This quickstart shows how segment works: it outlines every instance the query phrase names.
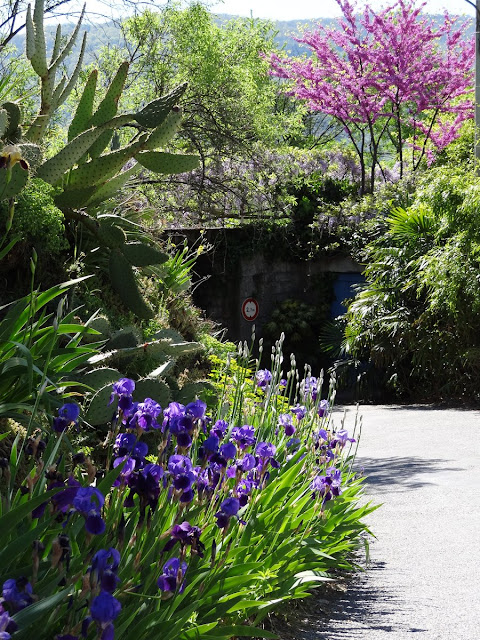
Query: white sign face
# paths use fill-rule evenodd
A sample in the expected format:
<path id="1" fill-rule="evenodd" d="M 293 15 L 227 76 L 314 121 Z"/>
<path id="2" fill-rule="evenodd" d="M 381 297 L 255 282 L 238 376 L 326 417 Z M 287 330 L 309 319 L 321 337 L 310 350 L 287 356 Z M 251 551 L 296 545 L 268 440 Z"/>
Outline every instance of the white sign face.
<path id="1" fill-rule="evenodd" d="M 258 315 L 259 311 L 259 307 L 258 303 L 255 299 L 251 298 L 247 298 L 242 305 L 242 315 L 244 319 L 248 321 L 252 321 L 256 319 Z"/>

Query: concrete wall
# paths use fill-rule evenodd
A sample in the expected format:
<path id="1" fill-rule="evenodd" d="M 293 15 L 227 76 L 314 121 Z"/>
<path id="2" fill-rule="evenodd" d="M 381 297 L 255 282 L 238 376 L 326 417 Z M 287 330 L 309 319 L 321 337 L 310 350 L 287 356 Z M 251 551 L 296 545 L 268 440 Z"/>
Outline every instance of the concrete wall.
<path id="1" fill-rule="evenodd" d="M 228 245 L 241 246 L 242 229 L 209 229 L 202 237 L 202 242 L 207 242 L 212 245 L 213 250 L 199 257 L 196 267 L 197 274 L 201 277 L 211 275 L 208 279 L 200 284 L 195 290 L 193 296 L 196 305 L 203 309 L 207 316 L 228 329 L 227 338 L 231 340 L 249 340 L 254 322 L 257 337 L 262 336 L 262 326 L 269 321 L 272 311 L 285 299 L 294 299 L 313 305 L 318 302 L 318 291 L 316 285 L 319 277 L 326 272 L 339 274 L 334 285 L 334 290 L 337 294 L 336 299 L 332 304 L 332 315 L 338 315 L 341 301 L 347 296 L 349 283 L 359 282 L 361 267 L 347 257 L 322 258 L 311 261 L 296 259 L 292 256 L 282 255 L 276 259 L 268 258 L 261 254 L 251 255 L 249 251 L 244 257 L 240 254 L 235 261 L 228 260 Z M 248 298 L 253 298 L 259 303 L 259 316 L 252 323 L 242 317 L 242 302 Z M 178 242 L 186 237 L 190 245 L 199 240 L 199 231 L 193 230 L 172 232 L 172 240 Z M 272 255 L 272 247 L 268 254 Z"/>

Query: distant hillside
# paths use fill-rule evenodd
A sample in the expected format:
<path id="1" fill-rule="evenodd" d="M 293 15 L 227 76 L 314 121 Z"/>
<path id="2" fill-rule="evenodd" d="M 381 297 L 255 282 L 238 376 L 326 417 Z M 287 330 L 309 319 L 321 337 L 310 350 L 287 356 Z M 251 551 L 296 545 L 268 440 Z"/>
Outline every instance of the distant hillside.
<path id="1" fill-rule="evenodd" d="M 313 30 L 319 24 L 329 27 L 335 25 L 337 21 L 333 18 L 320 18 L 316 20 L 306 20 L 272 21 L 273 28 L 277 31 L 275 41 L 277 45 L 293 56 L 300 55 L 308 51 L 308 47 L 303 47 L 294 39 L 306 30 Z M 113 46 L 122 44 L 122 35 L 118 23 L 111 21 L 100 23 L 86 23 L 83 28 L 88 34 L 85 64 L 95 61 L 95 56 L 101 48 L 108 45 Z M 47 41 L 49 45 L 53 46 L 56 25 L 46 25 Z M 231 20 L 242 19 L 228 14 L 216 14 L 216 20 L 220 25 Z M 23 51 L 25 38 L 23 31 L 13 41 L 18 51 Z M 443 23 L 444 16 L 439 14 L 430 16 L 439 26 Z M 467 32 L 468 36 L 474 36 L 474 22 L 470 18 Z M 64 26 L 66 34 L 72 31 L 73 27 L 68 24 Z M 74 59 L 72 55 L 72 64 Z"/>

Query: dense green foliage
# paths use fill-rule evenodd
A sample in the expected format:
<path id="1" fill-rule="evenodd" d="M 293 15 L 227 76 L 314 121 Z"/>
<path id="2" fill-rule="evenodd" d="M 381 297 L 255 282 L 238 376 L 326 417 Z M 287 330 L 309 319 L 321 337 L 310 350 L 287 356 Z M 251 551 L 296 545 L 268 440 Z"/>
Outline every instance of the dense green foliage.
<path id="1" fill-rule="evenodd" d="M 379 236 L 367 246 L 364 257 L 367 283 L 350 306 L 347 316 L 344 348 L 350 356 L 371 362 L 384 373 L 385 379 L 403 396 L 426 400 L 457 398 L 479 400 L 476 380 L 480 344 L 476 328 L 480 319 L 480 288 L 478 276 L 480 243 L 478 210 L 480 194 L 480 182 L 474 173 L 449 165 L 430 170 L 418 181 L 411 205 L 405 209 L 395 207 L 377 232 Z"/>

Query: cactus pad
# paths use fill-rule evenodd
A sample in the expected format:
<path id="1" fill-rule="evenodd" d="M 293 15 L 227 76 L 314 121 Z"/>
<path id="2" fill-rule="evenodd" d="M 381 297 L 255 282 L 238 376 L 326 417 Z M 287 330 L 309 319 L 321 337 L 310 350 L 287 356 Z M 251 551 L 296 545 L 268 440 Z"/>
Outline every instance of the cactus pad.
<path id="1" fill-rule="evenodd" d="M 23 143 L 18 145 L 22 155 L 22 158 L 26 160 L 31 168 L 34 169 L 39 165 L 42 159 L 42 152 L 39 146 L 35 144 L 27 143 Z"/>
<path id="2" fill-rule="evenodd" d="M 186 383 L 175 395 L 175 400 L 182 404 L 187 404 L 195 400 L 196 396 L 209 404 L 215 404 L 217 400 L 217 394 L 213 385 L 206 381 L 198 381 L 200 382 Z"/>
<path id="3" fill-rule="evenodd" d="M 139 267 L 165 263 L 169 259 L 168 255 L 160 251 L 154 247 L 141 242 L 132 242 L 125 244 L 122 248 L 122 253 L 132 265 Z"/>
<path id="4" fill-rule="evenodd" d="M 7 182 L 7 169 L 5 168 L 0 169 L 0 200 L 3 200 L 11 198 L 19 194 L 27 183 L 29 175 L 28 170 L 24 169 L 18 163 L 13 166 L 11 173 L 11 177 L 9 182 Z"/>
<path id="5" fill-rule="evenodd" d="M 162 408 L 166 408 L 171 400 L 171 391 L 169 387 L 165 382 L 158 380 L 145 378 L 137 381 L 133 397 L 134 401 L 143 402 L 146 397 L 151 398 L 160 404 Z"/>
<path id="6" fill-rule="evenodd" d="M 150 135 L 146 143 L 146 149 L 150 150 L 154 150 L 159 147 L 162 147 L 168 144 L 175 134 L 180 124 L 183 114 L 181 109 L 177 107 L 168 114 L 163 123 L 154 129 Z"/>
<path id="7" fill-rule="evenodd" d="M 111 326 L 110 322 L 106 316 L 99 315 L 94 318 L 86 323 L 89 327 L 94 329 L 100 333 L 105 339 L 111 335 Z"/>
<path id="8" fill-rule="evenodd" d="M 85 418 L 86 422 L 93 426 L 97 426 L 108 423 L 111 421 L 116 411 L 117 405 L 117 401 L 116 397 L 111 405 L 108 405 L 112 391 L 112 385 L 108 384 L 100 389 L 99 391 L 92 396 L 87 410 L 85 414 Z"/>
<path id="9" fill-rule="evenodd" d="M 199 166 L 199 157 L 195 155 L 184 154 L 175 154 L 164 152 L 146 151 L 137 154 L 135 158 L 142 166 L 156 173 L 167 174 L 177 174 L 191 171 Z"/>
<path id="10" fill-rule="evenodd" d="M 68 140 L 69 142 L 82 132 L 89 128 L 88 124 L 92 115 L 98 76 L 98 72 L 95 68 L 90 74 L 85 85 L 84 89 L 76 110 L 75 115 L 70 125 L 68 132 Z"/>
<path id="11" fill-rule="evenodd" d="M 161 97 L 149 103 L 139 112 L 135 116 L 136 121 L 141 125 L 146 127 L 153 128 L 159 126 L 164 120 L 172 108 L 178 101 L 185 91 L 187 87 L 187 83 L 183 83 L 175 88 L 170 94 Z"/>
<path id="12" fill-rule="evenodd" d="M 6 102 L 2 104 L 2 109 L 7 110 L 8 118 L 8 126 L 5 131 L 2 137 L 3 139 L 8 141 L 12 141 L 12 137 L 16 132 L 20 124 L 21 118 L 21 111 L 19 105 L 13 102 Z"/>
<path id="13" fill-rule="evenodd" d="M 54 198 L 56 206 L 62 210 L 80 208 L 86 205 L 88 201 L 95 192 L 95 186 L 91 186 L 80 189 L 67 189 L 57 194 Z"/>
<path id="14" fill-rule="evenodd" d="M 126 236 L 124 230 L 118 226 L 107 222 L 101 222 L 98 229 L 98 235 L 101 241 L 107 246 L 111 248 L 115 248 L 122 247 L 126 240 Z"/>
<path id="15" fill-rule="evenodd" d="M 91 198 L 87 201 L 87 206 L 96 206 L 105 200 L 115 196 L 119 190 L 123 188 L 129 179 L 137 173 L 138 169 L 138 165 L 136 163 L 133 167 L 119 174 L 102 185 L 95 188 L 95 190 Z"/>
<path id="16" fill-rule="evenodd" d="M 8 127 L 9 117 L 8 113 L 5 109 L 1 108 L 0 109 L 0 138 L 4 139 L 5 137 L 5 131 L 6 133 Z"/>
<path id="17" fill-rule="evenodd" d="M 139 330 L 135 327 L 125 327 L 113 333 L 107 345 L 107 349 L 122 349 L 136 347 L 141 341 L 141 336 Z"/>
<path id="18" fill-rule="evenodd" d="M 118 249 L 114 249 L 111 253 L 109 266 L 111 282 L 113 288 L 128 309 L 134 312 L 139 318 L 146 319 L 151 319 L 154 315 L 152 309 L 147 305 L 138 288 L 134 273 L 131 266 L 123 255 Z"/>
<path id="19" fill-rule="evenodd" d="M 95 390 L 99 390 L 108 385 L 110 385 L 122 377 L 121 373 L 117 370 L 112 368 L 103 368 L 95 369 L 83 375 L 80 381 Z"/>

